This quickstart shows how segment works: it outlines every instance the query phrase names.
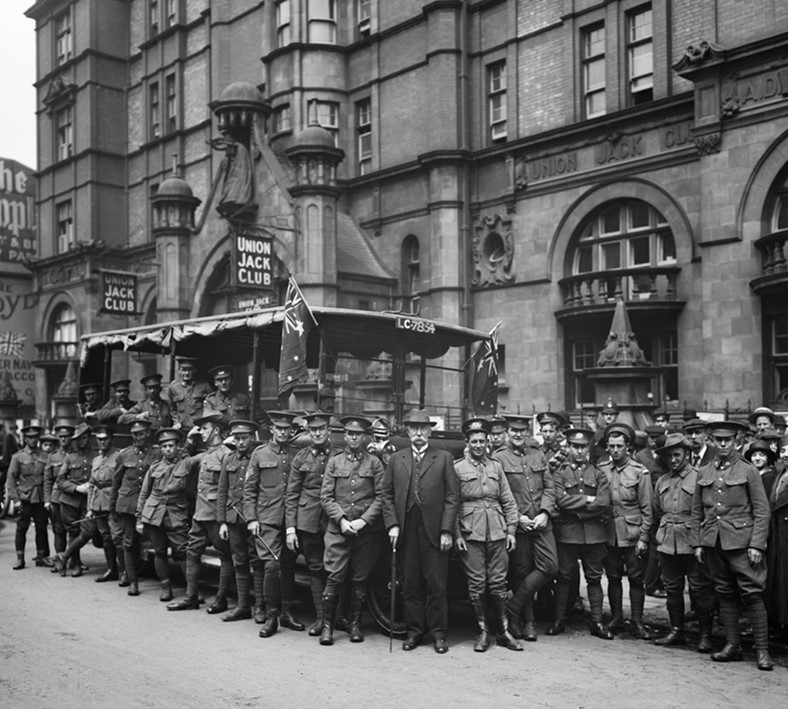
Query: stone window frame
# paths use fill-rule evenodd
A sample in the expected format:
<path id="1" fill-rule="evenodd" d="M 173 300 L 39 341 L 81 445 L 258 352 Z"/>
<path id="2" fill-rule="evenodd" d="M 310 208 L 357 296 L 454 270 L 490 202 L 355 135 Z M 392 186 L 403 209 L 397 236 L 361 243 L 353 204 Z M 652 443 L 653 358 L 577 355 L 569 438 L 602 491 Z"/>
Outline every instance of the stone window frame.
<path id="1" fill-rule="evenodd" d="M 147 102 L 147 113 L 148 119 L 147 124 L 149 136 L 149 140 L 155 140 L 163 136 L 161 117 L 161 109 L 160 82 L 157 80 L 148 83 Z"/>
<path id="2" fill-rule="evenodd" d="M 284 103 L 274 106 L 271 119 L 272 121 L 272 135 L 276 136 L 287 133 L 292 132 L 292 122 L 291 107 L 290 103 Z"/>
<path id="3" fill-rule="evenodd" d="M 73 200 L 70 198 L 55 203 L 55 227 L 54 231 L 55 235 L 55 253 L 60 254 L 66 253 L 75 245 L 74 210 Z"/>
<path id="4" fill-rule="evenodd" d="M 372 101 L 370 96 L 356 101 L 355 106 L 358 160 L 358 174 L 363 175 L 367 174 L 372 170 L 373 156 Z"/>
<path id="5" fill-rule="evenodd" d="M 356 29 L 358 38 L 364 38 L 369 36 L 371 32 L 371 0 L 356 0 Z"/>
<path id="6" fill-rule="evenodd" d="M 276 47 L 283 47 L 288 45 L 292 40 L 292 5 L 291 0 L 277 0 L 275 7 Z"/>
<path id="7" fill-rule="evenodd" d="M 173 71 L 166 74 L 164 78 L 164 101 L 165 113 L 164 134 L 174 133 L 178 128 L 179 107 L 178 84 L 178 77 L 177 73 Z"/>
<path id="8" fill-rule="evenodd" d="M 72 5 L 54 18 L 53 23 L 54 29 L 53 64 L 57 67 L 61 66 L 73 58 L 74 45 L 73 19 L 72 13 Z"/>
<path id="9" fill-rule="evenodd" d="M 333 137 L 335 147 L 339 147 L 340 119 L 340 102 L 319 100 L 316 99 L 311 101 L 309 110 L 311 114 L 310 119 L 329 132 Z"/>
<path id="10" fill-rule="evenodd" d="M 337 44 L 337 5 L 336 0 L 307 0 L 308 13 L 307 22 L 307 41 L 312 44 Z"/>
<path id="11" fill-rule="evenodd" d="M 69 302 L 61 302 L 55 306 L 49 319 L 49 341 L 53 343 L 63 343 L 63 348 L 60 359 L 72 359 L 78 357 L 79 323 L 76 311 Z"/>
<path id="12" fill-rule="evenodd" d="M 489 139 L 491 143 L 504 142 L 508 139 L 507 72 L 507 63 L 505 59 L 501 59 L 486 65 Z"/>
<path id="13" fill-rule="evenodd" d="M 607 30 L 604 20 L 599 20 L 581 28 L 581 57 L 582 107 L 583 119 L 589 119 L 607 114 L 607 56 L 606 52 Z M 592 68 L 601 65 L 602 83 L 590 83 Z M 592 110 L 593 101 L 598 95 L 602 97 L 602 109 Z M 594 35 L 601 31 L 601 38 L 594 39 Z"/>
<path id="14" fill-rule="evenodd" d="M 627 101 L 630 106 L 640 105 L 653 101 L 654 81 L 654 19 L 652 5 L 648 3 L 628 11 L 625 18 L 626 22 Z M 648 55 L 650 59 L 650 71 L 635 75 L 634 68 L 637 59 L 636 54 L 648 46 L 650 50 Z M 644 26 L 637 24 L 636 19 L 649 14 L 648 24 L 649 28 L 648 35 L 636 36 L 638 28 Z M 646 78 L 650 78 L 650 83 L 636 90 L 632 87 L 637 83 Z"/>
<path id="15" fill-rule="evenodd" d="M 74 109 L 73 102 L 69 102 L 53 110 L 53 117 L 55 144 L 55 154 L 54 158 L 55 162 L 61 162 L 74 156 L 75 150 L 74 125 Z"/>

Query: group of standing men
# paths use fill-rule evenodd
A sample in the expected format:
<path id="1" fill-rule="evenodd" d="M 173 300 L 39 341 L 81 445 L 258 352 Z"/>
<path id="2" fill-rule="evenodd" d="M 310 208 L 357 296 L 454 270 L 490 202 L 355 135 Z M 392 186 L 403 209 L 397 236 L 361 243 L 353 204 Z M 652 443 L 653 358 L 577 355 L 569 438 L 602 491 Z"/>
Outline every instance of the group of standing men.
<path id="1" fill-rule="evenodd" d="M 466 446 L 459 461 L 429 442 L 433 424 L 425 410 L 413 410 L 403 422 L 410 444 L 396 451 L 387 441 L 388 430 L 370 444 L 373 423 L 358 414 L 340 417 L 344 446 L 331 446 L 329 414 L 318 412 L 303 416 L 310 440 L 302 449 L 292 445 L 293 412 L 268 411 L 271 441 L 259 444 L 257 423 L 248 419 L 248 399 L 232 390 L 230 367 L 212 370 L 226 385 L 212 394 L 193 377 L 194 361 L 179 359 L 180 379 L 169 386 L 168 402 L 161 398 L 160 375 L 143 378 L 147 400 L 135 405 L 123 397 L 123 381 L 114 383 L 116 400 L 87 413 L 95 423 L 56 427 L 57 450 L 41 452 L 38 441 L 54 442 L 35 425 L 23 428 L 24 449 L 13 456 L 9 469 L 9 493 L 23 507 L 17 527 L 17 569 L 24 567 L 25 536 L 31 519 L 36 522 L 37 563 L 48 564 L 47 511 L 55 523 L 55 571 L 80 576 L 79 548 L 100 534 L 108 568 L 96 581 L 118 580 L 131 596 L 139 595 L 137 571 L 141 530 L 152 546 L 162 599 L 171 611 L 197 609 L 202 603 L 198 590 L 202 554 L 210 544 L 217 549 L 221 565 L 217 596 L 207 609 L 227 622 L 255 618 L 262 638 L 274 635 L 280 625 L 298 631 L 307 629 L 292 613 L 295 560 L 300 551 L 306 560 L 317 620 L 308 630 L 323 645 L 333 645 L 335 627 L 345 627 L 352 642 L 364 641 L 360 621 L 368 578 L 380 554 L 384 532 L 401 561 L 406 652 L 416 649 L 429 634 L 437 654 L 446 653 L 448 553 L 456 548 L 466 573 L 469 597 L 479 628 L 474 650 L 487 651 L 491 636 L 485 599 L 492 601 L 496 643 L 511 650 L 523 650 L 519 640 L 537 641 L 534 607 L 536 593 L 554 583 L 554 618 L 546 634 L 562 634 L 581 563 L 587 584 L 592 635 L 609 640 L 624 628 L 622 575 L 628 576 L 631 610 L 629 633 L 644 640 L 654 639 L 643 622 L 645 565 L 654 528 L 672 629 L 657 645 L 684 644 L 684 584 L 686 578 L 700 628 L 699 652 L 709 652 L 714 589 L 728 642 L 712 659 L 722 662 L 742 659 L 737 625 L 740 602 L 752 621 L 758 668 L 771 670 L 763 592 L 766 579 L 765 551 L 769 525 L 769 504 L 756 468 L 741 457 L 734 443 L 741 425 L 725 420 L 705 427 L 715 446 L 707 460 L 694 466 L 691 428 L 662 438 L 652 452 L 666 469 L 653 486 L 648 467 L 633 459 L 634 430 L 613 420 L 600 434 L 570 426 L 561 415 L 547 411 L 536 416 L 543 443 L 530 438 L 531 418 L 512 414 L 493 421 L 474 417 L 463 424 Z M 186 596 L 173 602 L 168 549 L 186 579 Z M 130 425 L 132 445 L 119 451 L 113 446 L 110 419 Z M 603 624 L 602 575 L 607 575 L 611 621 Z M 238 604 L 228 612 L 228 595 L 234 578 Z M 592 463 L 593 444 L 601 445 L 605 455 Z M 778 493 L 787 487 L 784 471 L 775 483 Z"/>

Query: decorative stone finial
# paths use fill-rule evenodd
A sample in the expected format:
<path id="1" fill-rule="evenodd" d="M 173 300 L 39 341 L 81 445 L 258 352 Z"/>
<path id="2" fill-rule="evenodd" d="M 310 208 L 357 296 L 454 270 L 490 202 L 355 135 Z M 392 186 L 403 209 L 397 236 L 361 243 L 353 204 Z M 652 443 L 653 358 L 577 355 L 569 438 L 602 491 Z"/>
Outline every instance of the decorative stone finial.
<path id="1" fill-rule="evenodd" d="M 597 363 L 597 367 L 649 367 L 651 363 L 646 360 L 643 352 L 632 329 L 623 299 L 619 300 L 616 305 L 613 319 L 608 337 L 605 346 L 600 353 Z"/>

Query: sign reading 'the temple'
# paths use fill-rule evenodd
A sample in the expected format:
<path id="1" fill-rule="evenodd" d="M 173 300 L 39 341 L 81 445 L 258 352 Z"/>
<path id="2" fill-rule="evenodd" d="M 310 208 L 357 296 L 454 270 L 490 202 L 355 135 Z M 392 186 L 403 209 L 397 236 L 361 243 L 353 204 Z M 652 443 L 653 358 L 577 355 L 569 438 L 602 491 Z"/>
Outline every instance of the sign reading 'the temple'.
<path id="1" fill-rule="evenodd" d="M 0 158 L 0 262 L 23 262 L 36 255 L 35 192 L 35 182 L 32 170 L 13 160 Z"/>
<path id="2" fill-rule="evenodd" d="M 122 314 L 127 315 L 136 313 L 137 293 L 137 275 L 133 273 L 105 270 L 100 270 L 101 282 L 101 303 L 100 312 L 114 314 Z"/>
<path id="3" fill-rule="evenodd" d="M 239 228 L 234 231 L 233 238 L 233 244 L 232 285 L 243 289 L 266 290 L 273 290 L 273 265 L 274 257 L 272 236 L 265 232 L 248 228 Z"/>

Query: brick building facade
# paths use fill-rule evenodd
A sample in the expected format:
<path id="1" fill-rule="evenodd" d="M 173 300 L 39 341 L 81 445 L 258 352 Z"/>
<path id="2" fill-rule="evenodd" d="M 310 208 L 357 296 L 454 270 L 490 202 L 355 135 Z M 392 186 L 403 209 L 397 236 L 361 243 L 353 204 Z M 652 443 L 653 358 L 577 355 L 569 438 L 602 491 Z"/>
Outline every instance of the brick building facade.
<path id="1" fill-rule="evenodd" d="M 247 222 L 274 236 L 277 282 L 293 272 L 310 303 L 377 309 L 418 308 L 422 315 L 487 331 L 501 320 L 502 407 L 527 411 L 548 407 L 573 411 L 597 403 L 588 373 L 605 342 L 616 301 L 624 298 L 637 339 L 654 367 L 652 402 L 713 408 L 782 404 L 788 390 L 788 314 L 784 244 L 788 231 L 788 7 L 773 0 L 697 2 L 554 0 L 386 0 L 268 0 L 39 0 L 27 12 L 37 22 L 39 78 L 39 258 L 34 267 L 39 298 L 39 408 L 43 414 L 81 333 L 223 312 L 237 306 L 239 293 L 227 277 L 232 227 L 210 195 L 225 154 L 207 144 L 218 137 L 221 112 L 250 108 L 250 128 L 235 135 L 253 159 L 256 206 Z M 101 315 L 97 269 L 138 273 L 137 316 Z M 155 198 L 172 173 L 173 154 L 195 224 L 178 233 L 155 221 Z M 135 377 L 155 364 L 132 360 L 128 374 Z"/>

